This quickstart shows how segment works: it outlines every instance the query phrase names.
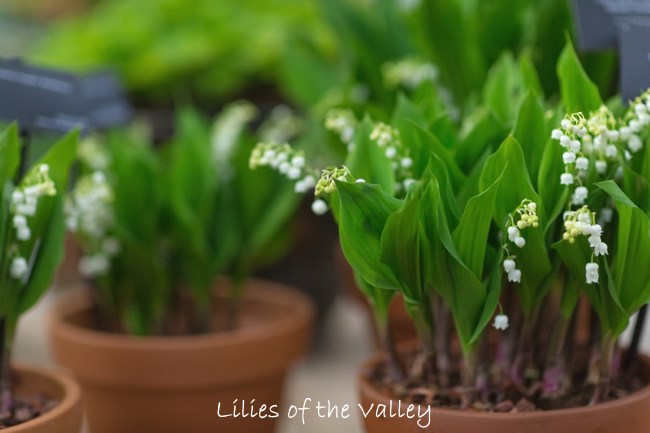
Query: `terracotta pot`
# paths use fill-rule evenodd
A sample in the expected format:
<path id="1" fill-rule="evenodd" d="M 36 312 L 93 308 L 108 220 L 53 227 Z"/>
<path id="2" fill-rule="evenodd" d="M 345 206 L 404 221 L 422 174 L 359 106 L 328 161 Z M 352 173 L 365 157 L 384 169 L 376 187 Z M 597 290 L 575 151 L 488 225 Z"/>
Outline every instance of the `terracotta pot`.
<path id="1" fill-rule="evenodd" d="M 82 386 L 90 433 L 140 433 L 145 432 L 168 433 L 242 432 L 253 433 L 273 432 L 277 418 L 243 417 L 218 417 L 219 402 L 222 416 L 233 413 L 233 401 L 249 403 L 253 398 L 255 406 L 280 404 L 286 372 L 292 363 L 305 354 L 309 347 L 313 309 L 304 296 L 282 285 L 256 280 L 248 282 L 241 307 L 240 326 L 236 331 L 180 337 L 138 337 L 98 332 L 90 328 L 89 302 L 82 293 L 71 294 L 55 313 L 52 326 L 54 356 L 62 364 L 74 372 Z"/>
<path id="2" fill-rule="evenodd" d="M 375 340 L 377 347 L 381 347 L 378 331 L 373 316 L 372 309 L 366 297 L 359 289 L 355 281 L 353 270 L 347 262 L 339 244 L 334 249 L 334 254 L 335 262 L 340 281 L 345 293 L 351 298 L 360 304 L 366 311 L 368 320 L 371 322 Z M 418 338 L 412 320 L 406 311 L 402 295 L 399 292 L 394 298 L 389 308 L 389 321 L 390 331 L 393 338 L 397 345 L 411 341 Z"/>
<path id="3" fill-rule="evenodd" d="M 650 433 L 650 385 L 637 392 L 616 400 L 588 407 L 521 413 L 482 413 L 449 409 L 431 408 L 430 425 L 427 416 L 422 416 L 422 423 L 426 428 L 418 426 L 417 407 L 423 415 L 427 406 L 416 405 L 415 417 L 411 419 L 404 417 L 383 418 L 370 415 L 364 419 L 365 432 L 370 433 L 418 432 L 423 433 L 467 433 L 471 432 L 496 433 Z M 382 359 L 378 357 L 365 364 L 358 379 L 361 404 L 365 411 L 372 403 L 390 405 L 392 399 L 381 392 L 368 380 L 367 376 Z M 642 372 L 646 378 L 650 378 L 650 358 L 642 357 Z M 399 400 L 393 399 L 392 403 L 395 412 Z M 402 403 L 403 413 L 409 404 Z"/>
<path id="4" fill-rule="evenodd" d="M 31 366 L 16 365 L 14 369 L 15 394 L 24 396 L 43 394 L 60 401 L 52 410 L 32 420 L 4 430 L 8 433 L 78 433 L 81 429 L 82 421 L 81 391 L 77 383 L 70 378 L 68 374 L 51 369 L 47 369 Z"/>

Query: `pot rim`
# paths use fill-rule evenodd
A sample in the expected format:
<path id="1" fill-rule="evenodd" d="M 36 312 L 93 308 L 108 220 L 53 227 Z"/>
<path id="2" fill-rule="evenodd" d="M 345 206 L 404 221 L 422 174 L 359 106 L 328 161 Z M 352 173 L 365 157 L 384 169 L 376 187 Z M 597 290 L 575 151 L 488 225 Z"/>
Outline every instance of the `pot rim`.
<path id="1" fill-rule="evenodd" d="M 59 384 L 62 388 L 64 393 L 63 397 L 53 409 L 33 419 L 9 428 L 5 430 L 6 432 L 17 433 L 25 431 L 33 431 L 34 428 L 41 425 L 48 424 L 68 413 L 74 411 L 81 401 L 81 391 L 80 387 L 71 377 L 68 373 L 58 368 L 42 367 L 30 364 L 17 363 L 12 365 L 12 370 L 26 375 L 46 377 L 51 379 Z"/>
<path id="2" fill-rule="evenodd" d="M 296 328 L 296 320 L 308 326 L 314 315 L 314 307 L 306 295 L 287 285 L 260 279 L 251 278 L 244 284 L 242 300 L 256 301 L 289 309 L 291 312 L 280 317 L 275 317 L 270 321 L 230 331 L 216 331 L 204 334 L 161 336 L 141 336 L 113 333 L 78 326 L 70 323 L 68 319 L 70 315 L 91 307 L 91 302 L 82 289 L 62 296 L 50 315 L 50 322 L 53 332 L 63 339 L 75 341 L 86 346 L 148 351 L 170 351 L 200 349 L 208 345 L 225 347 L 244 344 L 264 339 L 272 335 L 287 333 Z"/>
<path id="3" fill-rule="evenodd" d="M 499 419 L 516 421 L 521 420 L 532 421 L 550 418 L 582 416 L 597 412 L 618 408 L 642 400 L 650 400 L 650 382 L 641 389 L 624 397 L 591 406 L 555 409 L 542 411 L 510 413 L 484 412 L 446 408 L 430 407 L 432 417 L 437 416 L 460 418 L 470 418 L 478 421 Z M 400 401 L 400 399 L 390 397 L 377 389 L 367 377 L 367 373 L 373 369 L 377 364 L 383 361 L 383 355 L 380 354 L 365 362 L 362 366 L 358 376 L 358 391 L 360 396 L 367 395 L 372 401 L 382 403 L 391 401 Z M 643 354 L 639 354 L 639 360 L 650 368 L 650 356 Z"/>

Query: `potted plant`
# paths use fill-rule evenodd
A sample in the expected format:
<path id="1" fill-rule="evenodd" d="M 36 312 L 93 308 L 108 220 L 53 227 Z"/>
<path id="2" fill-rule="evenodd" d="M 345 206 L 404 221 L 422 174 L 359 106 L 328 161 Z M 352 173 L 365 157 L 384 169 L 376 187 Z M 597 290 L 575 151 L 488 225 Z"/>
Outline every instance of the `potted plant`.
<path id="1" fill-rule="evenodd" d="M 61 260 L 65 228 L 63 216 L 63 196 L 68 184 L 68 170 L 74 158 L 77 134 L 71 133 L 56 143 L 31 166 L 27 165 L 25 149 L 21 146 L 17 124 L 12 124 L 0 133 L 0 295 L 2 302 L 0 317 L 0 428 L 13 432 L 78 432 L 81 427 L 81 396 L 79 386 L 62 372 L 25 365 L 13 365 L 11 359 L 15 330 L 20 316 L 37 302 L 48 287 Z"/>
<path id="2" fill-rule="evenodd" d="M 67 205 L 68 225 L 80 241 L 84 252 L 78 267 L 88 280 L 89 291 L 66 300 L 56 312 L 52 328 L 55 358 L 75 373 L 84 390 L 89 426 L 91 432 L 201 432 L 210 430 L 272 432 L 277 415 L 273 416 L 281 399 L 284 378 L 289 366 L 307 351 L 313 312 L 309 301 L 289 288 L 265 281 L 245 279 L 254 265 L 274 258 L 284 247 L 287 222 L 298 203 L 291 186 L 273 173 L 248 173 L 247 162 L 251 138 L 243 131 L 255 112 L 250 104 L 240 103 L 227 108 L 216 122 L 213 132 L 193 110 L 182 110 L 173 139 L 158 152 L 138 134 L 110 133 L 102 144 L 92 140 L 80 143 L 81 173 Z M 249 417 L 252 410 L 265 416 Z"/>
<path id="3" fill-rule="evenodd" d="M 401 126 L 381 124 L 355 142 L 353 153 L 367 163 L 356 167 L 343 166 L 324 169 L 315 189 L 315 211 L 331 210 L 338 223 L 342 249 L 382 323 L 385 319 L 385 303 L 396 291 L 402 294 L 418 335 L 418 346 L 395 347 L 388 336 L 384 354 L 365 365 L 358 379 L 366 432 L 421 431 L 439 432 L 552 430 L 560 432 L 649 431 L 646 412 L 650 399 L 650 361 L 632 351 L 623 360 L 617 342 L 633 314 L 650 300 L 650 270 L 644 264 L 650 252 L 649 157 L 647 143 L 650 120 L 650 92 L 644 93 L 627 108 L 603 105 L 597 90 L 582 69 L 570 45 L 563 52 L 558 64 L 563 106 L 546 112 L 539 94 L 528 90 L 511 136 L 473 162 L 470 177 L 463 174 L 456 161 L 463 148 L 447 147 L 413 111 L 410 122 Z M 577 340 L 576 307 L 580 298 L 588 300 L 594 317 L 587 340 Z M 402 195 L 395 196 L 395 180 L 401 178 Z M 386 165 L 386 159 L 401 162 L 406 156 L 408 164 Z"/>

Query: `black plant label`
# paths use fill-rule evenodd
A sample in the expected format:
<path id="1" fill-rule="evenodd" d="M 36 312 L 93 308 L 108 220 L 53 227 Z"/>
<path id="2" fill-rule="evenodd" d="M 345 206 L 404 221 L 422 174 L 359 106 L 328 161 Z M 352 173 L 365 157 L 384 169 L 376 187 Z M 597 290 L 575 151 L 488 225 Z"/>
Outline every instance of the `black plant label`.
<path id="1" fill-rule="evenodd" d="M 82 76 L 50 69 L 30 66 L 17 59 L 0 59 L 0 118 L 9 121 L 17 121 L 24 131 L 40 130 L 67 131 L 75 127 L 85 130 L 92 129 L 100 129 L 127 123 L 131 119 L 132 111 L 119 82 L 111 73 L 103 72 Z"/>

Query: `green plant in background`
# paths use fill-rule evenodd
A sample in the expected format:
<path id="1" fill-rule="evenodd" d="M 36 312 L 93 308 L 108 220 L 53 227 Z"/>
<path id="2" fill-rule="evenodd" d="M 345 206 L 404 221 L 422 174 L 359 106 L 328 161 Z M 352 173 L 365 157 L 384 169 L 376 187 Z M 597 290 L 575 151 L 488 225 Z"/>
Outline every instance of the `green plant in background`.
<path id="1" fill-rule="evenodd" d="M 167 104 L 190 93 L 194 101 L 204 103 L 227 99 L 255 84 L 275 82 L 278 76 L 280 59 L 291 40 L 298 35 L 304 38 L 321 53 L 331 52 L 332 44 L 331 39 L 317 13 L 316 5 L 311 1 L 297 3 L 289 0 L 197 1 L 190 3 L 179 0 L 148 0 L 133 2 L 126 0 L 106 0 L 96 4 L 88 14 L 55 24 L 34 49 L 30 59 L 39 64 L 78 71 L 108 67 L 114 69 L 124 81 L 136 100 L 145 104 Z"/>
<path id="2" fill-rule="evenodd" d="M 306 106 L 317 105 L 351 106 L 380 117 L 389 115 L 395 102 L 394 87 L 410 92 L 421 81 L 433 79 L 438 83 L 437 92 L 442 93 L 447 103 L 458 110 L 472 112 L 477 97 L 484 87 L 488 71 L 509 51 L 518 57 L 523 54 L 539 73 L 538 86 L 549 97 L 557 96 L 559 88 L 555 72 L 555 63 L 565 43 L 565 35 L 573 32 L 570 3 L 564 0 L 511 2 L 507 0 L 458 2 L 454 0 L 419 0 L 415 1 L 383 0 L 360 2 L 348 0 L 324 0 L 319 2 L 321 12 L 338 41 L 337 47 L 340 55 L 335 64 L 325 58 L 307 41 L 297 40 L 285 56 L 283 87 L 290 98 Z M 617 66 L 614 53 L 602 53 L 586 57 L 586 66 L 590 76 L 597 77 L 597 84 L 606 97 L 613 94 Z M 318 67 L 320 74 L 312 73 Z"/>
<path id="3" fill-rule="evenodd" d="M 205 332 L 213 329 L 214 286 L 217 276 L 231 274 L 227 327 L 235 327 L 242 282 L 255 266 L 278 257 L 288 245 L 288 223 L 298 203 L 291 184 L 274 173 L 249 173 L 247 167 L 251 144 L 246 125 L 257 115 L 254 107 L 247 103 L 236 103 L 224 109 L 211 128 L 193 109 L 180 110 L 176 126 L 176 135 L 159 150 L 154 150 L 148 139 L 137 134 L 111 133 L 104 138 L 105 143 L 87 139 L 80 144 L 79 157 L 82 163 L 82 171 L 69 200 L 67 210 L 68 225 L 80 241 L 84 254 L 79 264 L 80 271 L 88 278 L 96 302 L 98 326 L 103 329 L 140 334 L 177 334 Z M 273 128 L 267 124 L 265 134 L 273 134 Z"/>
<path id="4" fill-rule="evenodd" d="M 332 111 L 326 123 L 347 145 L 346 165 L 325 168 L 315 186 L 314 212 L 331 212 L 338 223 L 342 249 L 374 309 L 388 358 L 384 373 L 397 389 L 413 387 L 413 394 L 429 387 L 434 402 L 492 410 L 505 398 L 525 399 L 542 409 L 607 401 L 625 373 L 615 367 L 616 342 L 632 314 L 650 300 L 650 271 L 641 262 L 650 255 L 649 161 L 650 92 L 642 95 L 627 110 L 619 105 L 603 106 L 596 84 L 589 80 L 570 44 L 565 46 L 557 65 L 563 107 L 544 100 L 538 77 L 526 54 L 516 61 L 506 54 L 493 66 L 473 112 L 466 112 L 455 127 L 436 100 L 399 96 L 390 123 L 357 119 L 351 111 Z M 387 331 L 389 301 L 399 291 L 421 341 L 413 365 L 405 365 Z M 589 330 L 599 352 L 588 345 L 579 348 L 569 327 L 582 297 L 588 298 L 599 324 Z M 269 165 L 283 172 L 280 161 L 295 152 L 287 145 L 263 158 L 266 144 L 259 144 L 251 157 L 252 166 Z M 569 399 L 592 392 L 592 398 L 569 403 Z M 306 180 L 296 178 L 296 191 L 302 191 Z M 307 162 L 310 185 L 316 169 Z M 492 318 L 494 330 L 487 332 Z"/>
<path id="5" fill-rule="evenodd" d="M 64 193 L 67 189 L 69 168 L 74 158 L 77 133 L 70 133 L 55 144 L 29 168 L 24 160 L 17 126 L 12 124 L 0 133 L 0 330 L 1 351 L 0 358 L 0 408 L 3 413 L 13 413 L 14 405 L 10 365 L 11 354 L 16 326 L 20 316 L 37 302 L 49 286 L 62 257 L 65 228 L 63 212 Z"/>

